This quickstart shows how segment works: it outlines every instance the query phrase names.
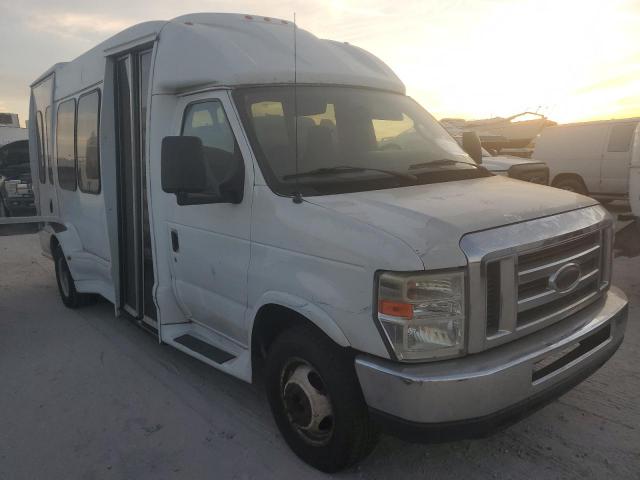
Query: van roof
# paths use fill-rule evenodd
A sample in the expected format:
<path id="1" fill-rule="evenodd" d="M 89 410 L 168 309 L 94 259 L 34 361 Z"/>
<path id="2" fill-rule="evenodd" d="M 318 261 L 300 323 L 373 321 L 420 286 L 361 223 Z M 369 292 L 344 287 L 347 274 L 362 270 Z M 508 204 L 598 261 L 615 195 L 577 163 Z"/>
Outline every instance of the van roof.
<path id="1" fill-rule="evenodd" d="M 632 118 L 616 119 L 611 119 L 594 121 L 578 122 L 571 123 L 561 124 L 554 126 L 546 127 L 543 131 L 550 129 L 557 129 L 565 127 L 582 126 L 587 126 L 605 124 L 630 123 L 636 123 L 640 122 L 640 117 L 630 117 Z"/>
<path id="2" fill-rule="evenodd" d="M 219 13 L 195 13 L 178 17 L 169 21 L 150 21 L 133 26 L 117 34 L 70 62 L 56 64 L 40 76 L 32 85 L 38 84 L 52 73 L 56 73 L 55 100 L 62 98 L 103 81 L 105 73 L 105 57 L 125 51 L 132 46 L 158 39 L 153 85 L 153 94 L 177 93 L 218 86 L 289 84 L 294 83 L 294 27 L 291 21 L 251 15 Z M 296 34 L 297 82 L 301 84 L 331 84 L 361 86 L 405 93 L 405 86 L 387 65 L 369 52 L 346 43 L 319 39 L 307 31 L 297 28 Z"/>

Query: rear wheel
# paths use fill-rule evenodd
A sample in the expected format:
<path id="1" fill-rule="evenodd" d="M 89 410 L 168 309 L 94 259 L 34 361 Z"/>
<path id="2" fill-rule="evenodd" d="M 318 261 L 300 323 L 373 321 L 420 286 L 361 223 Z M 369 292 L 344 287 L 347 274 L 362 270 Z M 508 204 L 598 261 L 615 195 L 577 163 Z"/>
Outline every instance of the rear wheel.
<path id="1" fill-rule="evenodd" d="M 377 430 L 371 421 L 356 377 L 352 355 L 312 328 L 302 326 L 285 331 L 275 341 L 268 353 L 265 378 L 267 394 L 273 415 L 282 435 L 290 447 L 302 460 L 324 472 L 334 472 L 355 464 L 371 452 L 377 442 Z"/>
<path id="2" fill-rule="evenodd" d="M 565 177 L 554 183 L 554 187 L 565 190 L 584 195 L 588 193 L 582 181 L 578 179 L 570 177 Z"/>
<path id="3" fill-rule="evenodd" d="M 54 249 L 53 254 L 55 266 L 56 279 L 60 295 L 64 305 L 69 308 L 75 309 L 89 302 L 91 295 L 78 293 L 75 287 L 75 283 L 70 272 L 67 261 L 60 246 L 58 244 Z"/>

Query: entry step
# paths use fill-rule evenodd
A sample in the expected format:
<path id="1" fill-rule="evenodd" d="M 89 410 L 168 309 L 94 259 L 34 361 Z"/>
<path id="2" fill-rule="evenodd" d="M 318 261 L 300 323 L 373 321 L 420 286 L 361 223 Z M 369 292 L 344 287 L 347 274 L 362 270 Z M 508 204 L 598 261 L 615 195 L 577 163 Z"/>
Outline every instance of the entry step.
<path id="1" fill-rule="evenodd" d="M 235 355 L 229 353 L 219 348 L 189 334 L 185 334 L 174 339 L 174 341 L 199 354 L 219 364 L 222 364 L 235 358 Z"/>

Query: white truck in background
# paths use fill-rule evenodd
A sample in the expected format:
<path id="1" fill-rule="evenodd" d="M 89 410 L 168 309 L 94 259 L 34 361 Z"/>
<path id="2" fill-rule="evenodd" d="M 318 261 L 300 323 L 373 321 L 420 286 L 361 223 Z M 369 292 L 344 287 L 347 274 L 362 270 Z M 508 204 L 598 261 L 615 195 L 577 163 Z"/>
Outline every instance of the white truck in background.
<path id="1" fill-rule="evenodd" d="M 28 128 L 20 128 L 19 118 L 17 114 L 11 113 L 0 113 L 0 146 L 17 141 L 23 140 L 27 140 L 28 136 Z"/>
<path id="2" fill-rule="evenodd" d="M 31 84 L 30 161 L 44 253 L 53 259 L 61 301 L 76 309 L 97 293 L 112 302 L 116 313 L 132 317 L 164 342 L 224 372 L 249 382 L 260 377 L 282 436 L 299 458 L 328 473 L 352 465 L 373 450 L 379 428 L 413 440 L 439 441 L 481 435 L 500 425 L 511 423 L 578 384 L 606 362 L 622 343 L 629 311 L 625 294 L 611 284 L 613 218 L 595 199 L 492 174 L 474 162 L 434 118 L 406 95 L 404 85 L 391 69 L 372 54 L 348 44 L 320 39 L 284 20 L 247 15 L 201 13 L 132 26 L 70 62 L 55 65 Z M 477 135 L 472 152 L 481 150 Z M 411 132 L 411 144 L 401 141 Z"/>
<path id="3" fill-rule="evenodd" d="M 543 130 L 536 142 L 532 158 L 546 163 L 550 170 L 550 185 L 562 189 L 591 196 L 604 203 L 615 200 L 626 199 L 628 195 L 629 175 L 632 136 L 640 118 L 623 119 L 575 123 L 548 127 Z"/>
<path id="4" fill-rule="evenodd" d="M 632 213 L 636 217 L 636 221 L 640 222 L 640 123 L 635 130 L 633 138 L 633 142 L 629 172 L 629 201 Z"/>

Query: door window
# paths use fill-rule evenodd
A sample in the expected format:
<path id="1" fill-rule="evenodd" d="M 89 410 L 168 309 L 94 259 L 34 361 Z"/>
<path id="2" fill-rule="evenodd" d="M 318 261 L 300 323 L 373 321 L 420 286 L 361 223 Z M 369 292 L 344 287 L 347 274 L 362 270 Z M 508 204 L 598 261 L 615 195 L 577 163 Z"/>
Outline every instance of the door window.
<path id="1" fill-rule="evenodd" d="M 212 99 L 204 102 L 194 103 L 188 106 L 185 112 L 181 135 L 198 137 L 202 142 L 204 152 L 205 169 L 208 187 L 206 193 L 216 191 L 218 185 L 233 174 L 242 160 L 239 149 L 226 114 L 220 101 Z"/>
<path id="2" fill-rule="evenodd" d="M 636 126 L 635 124 L 627 124 L 623 125 L 617 125 L 612 127 L 607 150 L 609 152 L 628 152 L 630 147 L 632 136 Z"/>

